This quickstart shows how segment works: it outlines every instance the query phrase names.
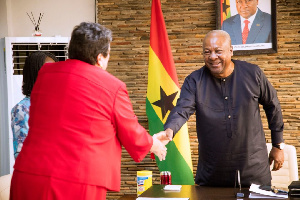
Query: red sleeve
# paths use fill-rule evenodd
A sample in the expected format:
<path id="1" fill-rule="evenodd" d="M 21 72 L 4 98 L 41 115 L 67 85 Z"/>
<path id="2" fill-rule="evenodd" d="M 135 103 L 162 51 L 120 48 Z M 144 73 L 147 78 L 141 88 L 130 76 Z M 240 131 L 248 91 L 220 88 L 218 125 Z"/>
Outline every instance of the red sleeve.
<path id="1" fill-rule="evenodd" d="M 153 141 L 152 137 L 148 133 L 138 122 L 136 115 L 134 113 L 125 85 L 120 87 L 116 96 L 113 112 L 114 116 L 114 121 L 118 138 L 121 143 L 125 148 L 133 159 L 137 162 L 140 162 L 147 154 L 150 150 L 152 146 Z"/>

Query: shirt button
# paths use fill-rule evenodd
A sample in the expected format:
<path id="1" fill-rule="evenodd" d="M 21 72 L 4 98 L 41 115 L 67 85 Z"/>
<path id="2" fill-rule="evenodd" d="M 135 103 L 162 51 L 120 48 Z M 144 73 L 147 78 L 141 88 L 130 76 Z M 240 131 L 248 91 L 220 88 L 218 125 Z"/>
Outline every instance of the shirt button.
<path id="1" fill-rule="evenodd" d="M 226 96 L 225 99 L 226 100 L 229 98 Z"/>
<path id="2" fill-rule="evenodd" d="M 228 115 L 229 120 L 231 117 L 231 115 Z"/>
<path id="3" fill-rule="evenodd" d="M 223 79 L 224 82 L 227 80 Z"/>

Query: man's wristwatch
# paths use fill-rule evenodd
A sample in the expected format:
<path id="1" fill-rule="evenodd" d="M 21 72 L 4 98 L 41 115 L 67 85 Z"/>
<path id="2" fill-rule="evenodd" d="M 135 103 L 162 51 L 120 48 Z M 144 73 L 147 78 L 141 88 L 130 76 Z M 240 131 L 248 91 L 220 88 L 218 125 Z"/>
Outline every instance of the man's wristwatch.
<path id="1" fill-rule="evenodd" d="M 285 145 L 285 143 L 281 143 L 277 144 L 272 144 L 272 146 L 277 148 L 281 150 L 284 149 Z"/>

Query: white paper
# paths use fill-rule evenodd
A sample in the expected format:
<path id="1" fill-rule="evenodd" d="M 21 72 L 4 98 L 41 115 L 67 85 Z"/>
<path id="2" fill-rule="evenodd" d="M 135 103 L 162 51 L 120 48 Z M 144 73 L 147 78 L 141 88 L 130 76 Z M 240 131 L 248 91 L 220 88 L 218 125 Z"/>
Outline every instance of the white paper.
<path id="1" fill-rule="evenodd" d="M 268 199 L 272 198 L 270 199 L 284 199 L 286 198 L 279 197 L 269 196 L 256 193 L 250 193 L 249 198 L 253 198 L 253 199 L 257 198 L 262 199 L 263 198 Z"/>
<path id="2" fill-rule="evenodd" d="M 288 198 L 288 194 L 277 194 L 271 191 L 268 191 L 260 189 L 259 188 L 260 185 L 252 184 L 251 185 L 249 191 L 255 193 L 250 193 L 249 198 L 275 198 L 273 197 L 280 199 L 284 199 Z"/>
<path id="3" fill-rule="evenodd" d="M 164 188 L 164 190 L 173 191 L 180 191 L 182 186 L 180 185 L 166 185 Z"/>

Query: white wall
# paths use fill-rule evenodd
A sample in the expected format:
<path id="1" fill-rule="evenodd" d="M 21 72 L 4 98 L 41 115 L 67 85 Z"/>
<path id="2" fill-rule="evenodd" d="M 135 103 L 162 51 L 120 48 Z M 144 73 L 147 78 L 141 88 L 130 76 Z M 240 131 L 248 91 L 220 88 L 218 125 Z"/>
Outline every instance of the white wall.
<path id="1" fill-rule="evenodd" d="M 77 25 L 81 22 L 86 21 L 91 22 L 95 22 L 95 0 L 25 0 L 0 0 L 0 23 L 1 27 L 0 32 L 0 38 L 9 36 L 10 37 L 31 37 L 34 30 L 34 26 L 25 12 L 31 13 L 32 12 L 36 21 L 38 20 L 40 13 L 44 13 L 42 20 L 40 24 L 40 29 L 42 32 L 42 36 L 53 36 L 57 35 L 69 37 L 75 25 Z M 6 27 L 5 24 L 9 24 Z"/>
<path id="2" fill-rule="evenodd" d="M 1 26 L 0 31 L 0 38 L 4 36 L 4 35 L 8 35 L 8 29 L 7 31 L 8 26 L 7 19 L 6 5 L 6 1 L 4 0 L 0 0 L 0 28 Z"/>

